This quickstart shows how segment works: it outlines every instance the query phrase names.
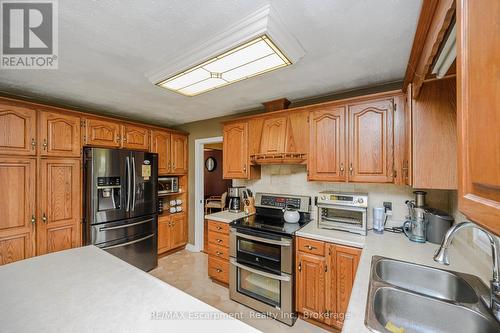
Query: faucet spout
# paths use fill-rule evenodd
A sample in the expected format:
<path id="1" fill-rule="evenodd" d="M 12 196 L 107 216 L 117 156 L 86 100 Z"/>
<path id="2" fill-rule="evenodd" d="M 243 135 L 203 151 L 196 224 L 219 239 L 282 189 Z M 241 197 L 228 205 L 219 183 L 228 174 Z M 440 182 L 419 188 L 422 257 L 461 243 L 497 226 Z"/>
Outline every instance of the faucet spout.
<path id="1" fill-rule="evenodd" d="M 500 277 L 499 273 L 500 261 L 499 253 L 500 249 L 500 245 L 497 238 L 484 229 L 471 222 L 462 222 L 451 227 L 446 233 L 440 247 L 434 256 L 434 260 L 440 264 L 449 265 L 449 261 L 448 248 L 456 233 L 460 230 L 466 228 L 476 228 L 484 232 L 487 236 L 491 245 L 493 274 L 490 283 L 491 294 L 489 308 L 500 322 Z"/>

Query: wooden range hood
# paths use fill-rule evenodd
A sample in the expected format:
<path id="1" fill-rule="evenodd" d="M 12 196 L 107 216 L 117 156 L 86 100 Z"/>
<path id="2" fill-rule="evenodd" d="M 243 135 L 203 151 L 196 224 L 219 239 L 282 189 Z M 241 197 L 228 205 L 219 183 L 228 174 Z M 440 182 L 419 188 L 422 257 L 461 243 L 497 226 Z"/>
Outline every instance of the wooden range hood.
<path id="1" fill-rule="evenodd" d="M 250 162 L 255 165 L 270 164 L 305 164 L 307 160 L 307 145 L 308 125 L 307 121 L 308 115 L 304 110 L 297 110 L 291 109 L 287 111 L 290 101 L 285 98 L 275 100 L 263 103 L 268 113 L 253 119 L 254 125 L 259 129 L 255 132 L 260 134 L 260 143 L 257 152 L 250 155 Z M 259 136 L 250 139 L 253 140 L 259 140 Z"/>

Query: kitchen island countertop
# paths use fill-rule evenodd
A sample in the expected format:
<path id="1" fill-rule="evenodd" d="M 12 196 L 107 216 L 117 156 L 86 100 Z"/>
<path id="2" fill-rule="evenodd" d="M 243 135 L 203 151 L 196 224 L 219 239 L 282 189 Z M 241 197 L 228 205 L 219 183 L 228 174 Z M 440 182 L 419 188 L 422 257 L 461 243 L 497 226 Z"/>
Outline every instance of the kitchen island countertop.
<path id="1" fill-rule="evenodd" d="M 213 332 L 260 332 L 250 326 L 230 316 L 121 260 L 94 246 L 86 246 L 23 260 L 0 267 L 0 315 L 1 331 L 6 333 L 29 332 Z"/>

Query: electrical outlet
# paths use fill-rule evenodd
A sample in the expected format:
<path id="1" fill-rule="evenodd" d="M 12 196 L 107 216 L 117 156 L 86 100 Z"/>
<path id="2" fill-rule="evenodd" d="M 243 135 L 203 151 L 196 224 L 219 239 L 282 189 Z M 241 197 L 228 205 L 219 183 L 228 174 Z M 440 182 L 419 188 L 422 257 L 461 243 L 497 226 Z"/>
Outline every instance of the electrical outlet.
<path id="1" fill-rule="evenodd" d="M 392 202 L 383 202 L 383 205 L 386 211 L 387 213 L 387 211 L 391 211 L 392 213 Z"/>

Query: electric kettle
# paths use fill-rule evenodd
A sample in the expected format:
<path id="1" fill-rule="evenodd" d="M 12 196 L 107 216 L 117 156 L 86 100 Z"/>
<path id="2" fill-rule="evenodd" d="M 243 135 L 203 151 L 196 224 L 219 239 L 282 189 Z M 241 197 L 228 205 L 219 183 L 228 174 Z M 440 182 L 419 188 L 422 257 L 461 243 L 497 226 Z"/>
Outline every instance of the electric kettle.
<path id="1" fill-rule="evenodd" d="M 298 223 L 300 219 L 300 214 L 296 207 L 291 205 L 286 205 L 283 209 L 283 213 L 284 213 L 283 217 L 286 223 Z"/>

